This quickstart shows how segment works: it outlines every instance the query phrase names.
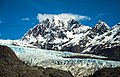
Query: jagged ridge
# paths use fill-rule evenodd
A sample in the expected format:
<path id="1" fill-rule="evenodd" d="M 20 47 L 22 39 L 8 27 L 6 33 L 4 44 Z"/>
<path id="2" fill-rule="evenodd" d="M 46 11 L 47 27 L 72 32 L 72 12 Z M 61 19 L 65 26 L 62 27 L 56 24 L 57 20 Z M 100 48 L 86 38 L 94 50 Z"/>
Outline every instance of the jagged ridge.
<path id="1" fill-rule="evenodd" d="M 85 26 L 80 23 L 79 22 L 74 20 L 75 19 L 70 19 L 66 21 L 67 20 L 61 20 L 59 17 L 55 16 L 54 17 L 52 20 L 48 19 L 44 20 L 39 24 L 38 24 L 33 28 L 29 30 L 28 31 L 23 37 L 21 40 L 21 43 L 27 46 L 33 46 L 38 47 L 44 49 L 56 50 L 67 51 L 75 52 L 84 53 L 96 52 L 96 50 L 100 49 L 111 48 L 109 47 L 119 46 L 120 44 L 120 25 L 119 23 L 111 28 L 104 22 L 103 21 L 99 21 L 93 28 L 88 27 L 90 26 Z"/>

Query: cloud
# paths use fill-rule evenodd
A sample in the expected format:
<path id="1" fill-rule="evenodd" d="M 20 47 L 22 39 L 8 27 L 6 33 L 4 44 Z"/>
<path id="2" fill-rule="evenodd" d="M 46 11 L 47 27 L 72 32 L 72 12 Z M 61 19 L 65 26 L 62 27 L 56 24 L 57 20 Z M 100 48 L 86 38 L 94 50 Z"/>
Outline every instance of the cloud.
<path id="1" fill-rule="evenodd" d="M 1 24 L 3 22 L 1 21 L 0 21 Z"/>
<path id="2" fill-rule="evenodd" d="M 91 18 L 90 17 L 81 15 L 69 13 L 55 14 L 40 14 L 40 12 L 37 16 L 37 18 L 39 21 L 39 22 L 48 18 L 48 19 L 52 19 L 56 14 L 60 19 L 64 20 L 73 19 L 78 21 L 85 20 L 91 20 Z"/>
<path id="3" fill-rule="evenodd" d="M 96 18 L 106 15 L 105 13 L 101 13 L 97 15 Z"/>
<path id="4" fill-rule="evenodd" d="M 31 23 L 34 25 L 36 23 Z"/>
<path id="5" fill-rule="evenodd" d="M 20 20 L 27 21 L 32 20 L 29 18 L 23 18 Z"/>

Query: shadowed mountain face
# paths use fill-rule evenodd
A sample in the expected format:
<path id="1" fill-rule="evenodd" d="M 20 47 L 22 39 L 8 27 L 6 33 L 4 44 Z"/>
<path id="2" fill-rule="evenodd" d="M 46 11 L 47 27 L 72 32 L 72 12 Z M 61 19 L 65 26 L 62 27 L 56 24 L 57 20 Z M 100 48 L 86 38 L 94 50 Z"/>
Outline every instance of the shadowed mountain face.
<path id="1" fill-rule="evenodd" d="M 42 67 L 31 67 L 24 64 L 22 62 L 9 47 L 0 45 L 0 77 L 72 77 L 72 75 L 68 72 L 56 69 L 50 68 L 46 68 L 46 69 Z"/>
<path id="2" fill-rule="evenodd" d="M 117 46 L 113 47 L 104 49 L 100 48 L 102 49 L 99 48 L 99 49 L 95 51 L 90 53 L 91 54 L 99 55 L 109 57 L 107 58 L 113 59 L 120 60 L 120 46 Z"/>

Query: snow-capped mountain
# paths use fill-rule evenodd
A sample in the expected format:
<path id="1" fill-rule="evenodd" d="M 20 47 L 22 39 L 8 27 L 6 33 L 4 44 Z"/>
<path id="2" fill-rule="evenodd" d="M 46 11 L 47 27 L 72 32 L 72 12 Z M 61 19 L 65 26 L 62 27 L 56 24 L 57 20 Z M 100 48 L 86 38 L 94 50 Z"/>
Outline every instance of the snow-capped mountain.
<path id="1" fill-rule="evenodd" d="M 64 45 L 69 42 L 74 38 L 78 36 L 82 33 L 82 34 L 86 32 L 87 30 L 91 29 L 90 27 L 81 25 L 80 23 L 72 19 L 66 20 L 61 20 L 58 16 L 54 16 L 54 18 L 52 20 L 48 19 L 44 20 L 39 24 L 38 24 L 33 28 L 29 30 L 28 31 L 21 40 L 22 42 L 35 46 L 45 49 L 61 50 Z"/>
<path id="2" fill-rule="evenodd" d="M 83 25 L 77 21 L 73 20 L 75 19 L 62 20 L 56 15 L 52 18 L 54 19 L 47 19 L 42 21 L 38 24 L 33 27 L 35 28 L 31 28 L 23 37 L 22 36 L 21 43 L 27 46 L 29 45 L 30 46 L 38 47 L 44 49 L 56 50 L 67 51 L 83 53 L 94 52 L 99 49 L 103 49 L 112 47 L 116 46 L 120 46 L 120 25 L 119 23 L 111 28 L 104 22 L 102 21 L 100 21 L 92 28 L 88 26 Z"/>
<path id="3" fill-rule="evenodd" d="M 83 53 L 88 53 L 94 52 L 99 49 L 103 49 L 112 47 L 116 46 L 120 46 L 120 25 L 119 23 L 111 28 L 104 22 L 102 21 L 100 21 L 92 28 L 88 26 L 83 25 L 77 21 L 76 21 L 73 19 L 62 20 L 56 15 L 52 18 L 54 19 L 47 19 L 40 22 L 39 24 L 35 25 L 35 27 L 31 29 L 26 33 L 25 34 L 20 41 L 21 41 L 21 43 L 27 46 L 38 47 L 44 49 L 56 50 L 67 51 Z"/>

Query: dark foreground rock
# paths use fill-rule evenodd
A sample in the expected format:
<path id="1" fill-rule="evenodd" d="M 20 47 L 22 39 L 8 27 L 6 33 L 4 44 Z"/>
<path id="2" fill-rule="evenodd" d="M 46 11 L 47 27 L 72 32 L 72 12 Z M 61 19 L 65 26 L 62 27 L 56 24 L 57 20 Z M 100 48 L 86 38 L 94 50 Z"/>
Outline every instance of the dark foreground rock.
<path id="1" fill-rule="evenodd" d="M 24 64 L 23 64 L 21 60 L 19 60 L 19 59 L 12 50 L 13 49 L 8 48 L 10 47 L 0 45 L 0 77 L 72 77 L 72 74 L 71 76 L 70 72 L 65 71 L 51 68 L 46 68 L 46 69 L 42 67 L 31 67 Z"/>
<path id="2" fill-rule="evenodd" d="M 89 77 L 120 77 L 120 67 L 115 67 L 117 68 L 104 68 L 95 72 L 92 76 Z"/>

